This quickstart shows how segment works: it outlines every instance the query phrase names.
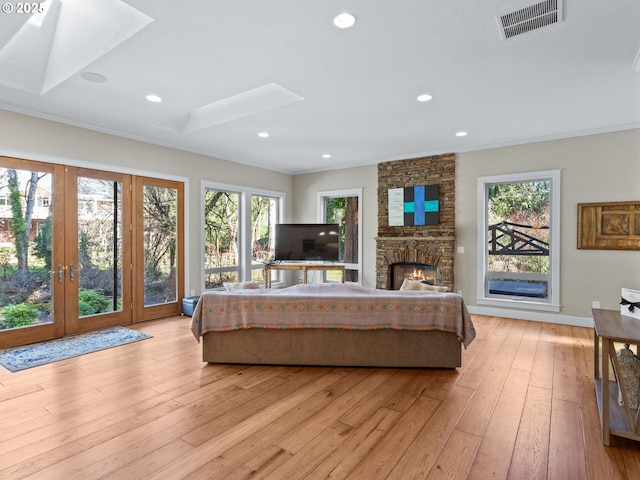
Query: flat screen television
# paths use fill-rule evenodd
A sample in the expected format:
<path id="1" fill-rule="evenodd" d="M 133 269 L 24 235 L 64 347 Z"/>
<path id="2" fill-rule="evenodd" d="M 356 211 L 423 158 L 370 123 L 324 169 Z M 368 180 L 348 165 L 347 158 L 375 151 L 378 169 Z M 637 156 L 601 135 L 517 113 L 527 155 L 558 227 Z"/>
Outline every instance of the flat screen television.
<path id="1" fill-rule="evenodd" d="M 276 224 L 275 235 L 275 261 L 321 261 L 326 262 L 339 260 L 339 234 L 338 224 Z"/>

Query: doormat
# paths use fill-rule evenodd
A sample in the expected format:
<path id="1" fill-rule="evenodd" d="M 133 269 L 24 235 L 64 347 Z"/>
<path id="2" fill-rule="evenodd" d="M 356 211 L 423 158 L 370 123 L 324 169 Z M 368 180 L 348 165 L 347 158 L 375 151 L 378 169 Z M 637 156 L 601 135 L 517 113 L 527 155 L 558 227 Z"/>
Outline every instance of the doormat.
<path id="1" fill-rule="evenodd" d="M 108 328 L 109 329 L 69 336 L 54 340 L 0 350 L 0 364 L 8 370 L 14 372 L 66 359 L 146 339 L 153 336 L 148 334 L 123 327 Z"/>

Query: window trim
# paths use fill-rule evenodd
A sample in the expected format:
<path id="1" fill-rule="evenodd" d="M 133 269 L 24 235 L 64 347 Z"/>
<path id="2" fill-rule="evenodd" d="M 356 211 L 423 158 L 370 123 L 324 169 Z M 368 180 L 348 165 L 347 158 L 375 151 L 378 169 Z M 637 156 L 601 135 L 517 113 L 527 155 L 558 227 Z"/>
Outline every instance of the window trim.
<path id="1" fill-rule="evenodd" d="M 560 229 L 561 197 L 560 193 L 561 179 L 561 169 L 477 177 L 477 203 L 478 213 L 477 248 L 478 252 L 477 277 L 477 305 L 487 305 L 555 312 L 560 312 Z M 487 185 L 501 183 L 514 183 L 543 180 L 550 181 L 550 254 L 549 294 L 547 299 L 536 300 L 524 297 L 516 297 L 506 298 L 488 294 L 487 289 L 488 272 L 486 270 L 488 263 L 487 235 L 488 235 Z"/>
<path id="2" fill-rule="evenodd" d="M 326 191 L 317 191 L 317 220 L 321 223 L 326 223 L 326 216 L 325 199 L 339 197 L 358 197 L 358 261 L 357 263 L 345 263 L 345 269 L 358 271 L 358 285 L 362 285 L 362 275 L 363 227 L 362 223 L 363 193 L 363 188 L 355 188 L 351 189 L 345 189 Z"/>
<path id="3" fill-rule="evenodd" d="M 205 292 L 205 278 L 207 269 L 205 267 L 205 233 L 204 229 L 205 211 L 204 207 L 205 191 L 210 190 L 216 190 L 239 194 L 239 210 L 238 214 L 239 232 L 238 244 L 239 248 L 239 264 L 235 266 L 215 268 L 216 272 L 231 271 L 238 271 L 239 282 L 251 281 L 253 270 L 262 268 L 251 263 L 251 242 L 246 232 L 251 232 L 251 196 L 257 196 L 270 197 L 278 200 L 277 213 L 279 222 L 284 217 L 286 198 L 286 193 L 282 192 L 244 186 L 214 182 L 203 180 L 201 184 L 200 201 L 200 238 L 201 260 L 200 291 Z M 278 283 L 272 281 L 272 286 Z"/>

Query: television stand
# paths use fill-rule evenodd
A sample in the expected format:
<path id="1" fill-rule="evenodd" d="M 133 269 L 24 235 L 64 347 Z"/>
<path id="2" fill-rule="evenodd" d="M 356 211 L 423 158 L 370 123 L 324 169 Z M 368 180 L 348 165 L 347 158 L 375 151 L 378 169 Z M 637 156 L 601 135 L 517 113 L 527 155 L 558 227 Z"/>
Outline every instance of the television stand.
<path id="1" fill-rule="evenodd" d="M 341 282 L 344 283 L 345 279 L 344 272 L 345 268 L 344 264 L 301 263 L 268 263 L 264 265 L 264 272 L 265 288 L 271 288 L 271 276 L 270 272 L 273 270 L 303 270 L 303 283 L 307 285 L 308 271 L 332 271 L 336 270 L 341 272 Z"/>

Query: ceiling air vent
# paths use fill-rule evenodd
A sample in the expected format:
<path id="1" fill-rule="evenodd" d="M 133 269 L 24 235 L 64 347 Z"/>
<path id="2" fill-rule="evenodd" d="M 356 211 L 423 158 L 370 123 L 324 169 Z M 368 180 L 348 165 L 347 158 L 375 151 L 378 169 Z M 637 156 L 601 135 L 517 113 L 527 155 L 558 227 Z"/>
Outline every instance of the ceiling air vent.
<path id="1" fill-rule="evenodd" d="M 550 25 L 558 23 L 562 21 L 562 0 L 547 0 L 497 17 L 500 28 L 501 36 L 506 39 L 528 32 Z"/>

